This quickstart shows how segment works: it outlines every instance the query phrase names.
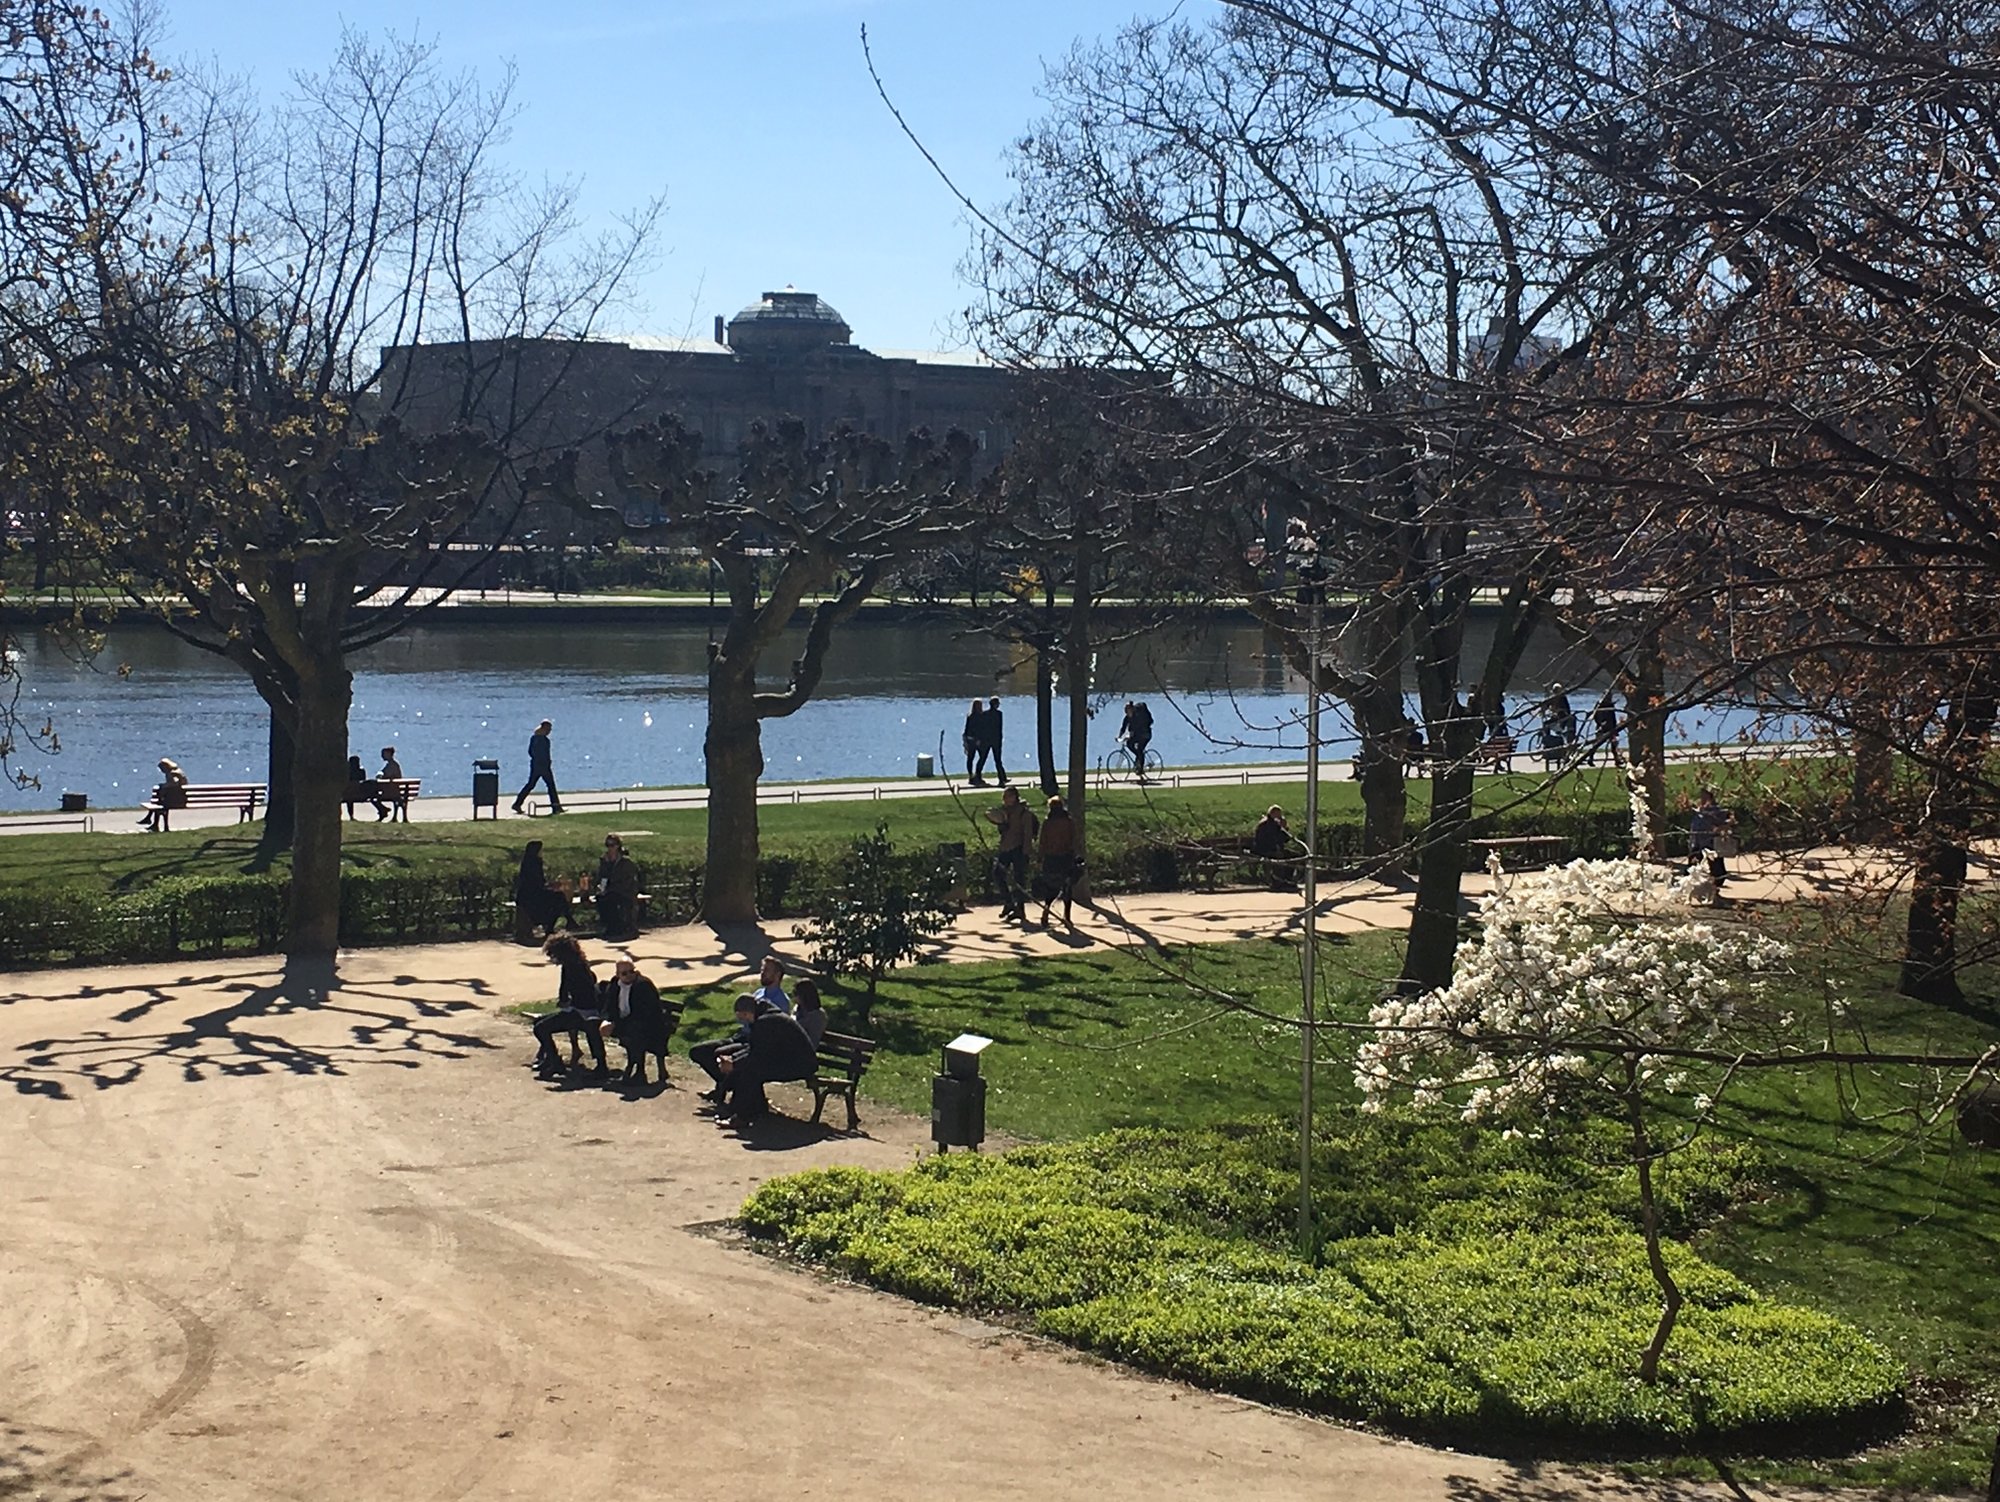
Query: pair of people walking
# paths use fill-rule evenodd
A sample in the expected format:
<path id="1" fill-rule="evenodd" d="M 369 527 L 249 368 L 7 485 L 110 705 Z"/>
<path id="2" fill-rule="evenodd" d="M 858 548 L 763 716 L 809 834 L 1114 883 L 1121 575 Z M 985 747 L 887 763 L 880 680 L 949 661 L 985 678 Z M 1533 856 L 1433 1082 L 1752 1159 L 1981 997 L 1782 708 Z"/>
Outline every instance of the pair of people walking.
<path id="1" fill-rule="evenodd" d="M 1076 827 L 1060 795 L 1048 799 L 1046 819 L 1039 821 L 1012 786 L 1004 791 L 1000 807 L 988 810 L 986 817 L 999 828 L 998 850 L 994 862 L 994 878 L 1002 893 L 1002 919 L 1025 920 L 1025 906 L 1031 894 L 1042 901 L 1041 921 L 1046 924 L 1054 901 L 1061 900 L 1066 924 L 1072 921 L 1073 892 L 1082 872 L 1082 863 L 1077 852 Z M 1028 878 L 1028 852 L 1032 846 L 1042 859 L 1039 878 L 1031 884 Z"/>
<path id="2" fill-rule="evenodd" d="M 998 783 L 1004 786 L 1009 782 L 1002 758 L 1003 716 L 1000 698 L 994 697 L 984 704 L 978 699 L 972 700 L 962 731 L 962 746 L 965 754 L 968 780 L 973 786 L 985 786 L 983 772 L 990 755 Z"/>

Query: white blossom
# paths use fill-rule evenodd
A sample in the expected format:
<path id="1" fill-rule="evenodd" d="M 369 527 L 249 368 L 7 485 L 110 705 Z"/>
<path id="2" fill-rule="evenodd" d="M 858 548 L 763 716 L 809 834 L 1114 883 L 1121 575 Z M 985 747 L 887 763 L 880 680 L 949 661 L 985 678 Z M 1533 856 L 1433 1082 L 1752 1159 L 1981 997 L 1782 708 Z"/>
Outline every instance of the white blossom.
<path id="1" fill-rule="evenodd" d="M 1564 1092 L 1582 1087 L 1618 1094 L 1635 1084 L 1681 1097 L 1691 1093 L 1695 1111 L 1708 1112 L 1722 1066 L 1676 1056 L 1688 1048 L 1726 1053 L 1740 994 L 1786 958 L 1786 947 L 1765 937 L 1694 921 L 1685 891 L 1657 867 L 1634 861 L 1576 862 L 1549 871 L 1495 875 L 1491 893 L 1481 906 L 1479 936 L 1461 945 L 1452 984 L 1416 997 L 1387 997 L 1369 1012 L 1377 1034 L 1358 1051 L 1355 1076 L 1367 1110 L 1406 1096 L 1425 1109 L 1451 1102 L 1468 1121 L 1550 1106 Z"/>

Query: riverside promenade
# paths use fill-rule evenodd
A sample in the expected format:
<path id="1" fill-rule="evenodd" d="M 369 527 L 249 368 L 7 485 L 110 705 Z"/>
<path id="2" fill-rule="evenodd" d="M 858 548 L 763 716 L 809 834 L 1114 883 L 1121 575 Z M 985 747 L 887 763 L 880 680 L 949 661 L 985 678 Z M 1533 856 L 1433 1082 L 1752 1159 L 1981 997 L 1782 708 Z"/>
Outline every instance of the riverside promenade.
<path id="1" fill-rule="evenodd" d="M 903 798 L 964 796 L 969 786 L 963 778 L 937 776 L 928 778 L 819 780 L 800 782 L 767 781 L 759 785 L 759 804 L 880 801 Z M 1167 767 L 1143 785 L 1158 792 L 1205 787 L 1303 783 L 1307 770 L 1303 762 Z M 563 796 L 565 812 L 623 812 L 646 809 L 688 809 L 706 807 L 708 790 L 698 786 L 566 791 Z M 79 814 L 43 813 L 0 815 L 0 836 L 68 830 L 91 833 L 133 833 L 136 827 L 138 806 L 95 808 Z M 1693 745 L 1668 748 L 1670 764 L 1688 764 L 1734 758 L 1772 759 L 1830 755 L 1826 747 L 1804 743 Z M 468 778 L 464 792 L 429 792 L 409 803 L 411 822 L 455 822 L 473 818 Z M 227 827 L 239 822 L 228 808 L 196 808 L 174 811 L 175 829 Z M 549 817 L 547 799 L 539 793 L 527 801 L 525 815 L 511 813 L 511 795 L 503 785 L 498 817 L 513 820 Z M 1322 763 L 1321 782 L 1351 782 L 1351 760 L 1331 757 Z M 1093 770 L 1092 790 L 1140 787 L 1132 778 Z M 1516 754 L 1516 776 L 1547 776 L 1539 758 L 1526 751 Z M 1013 778 L 1025 797 L 1035 797 L 1039 784 L 1031 773 Z M 372 809 L 364 802 L 357 804 L 361 824 L 373 819 Z M 427 790 L 437 786 L 431 777 L 423 776 Z M 998 791 L 990 782 L 981 794 Z"/>

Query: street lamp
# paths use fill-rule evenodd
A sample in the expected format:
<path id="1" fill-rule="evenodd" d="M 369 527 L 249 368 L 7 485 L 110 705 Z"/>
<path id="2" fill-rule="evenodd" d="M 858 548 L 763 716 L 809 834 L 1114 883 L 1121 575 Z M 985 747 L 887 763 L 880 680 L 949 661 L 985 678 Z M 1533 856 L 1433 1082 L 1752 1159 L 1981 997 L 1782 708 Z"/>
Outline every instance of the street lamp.
<path id="1" fill-rule="evenodd" d="M 1306 611 L 1307 698 L 1306 735 L 1305 846 L 1302 891 L 1304 905 L 1301 1013 L 1299 1151 L 1297 1234 L 1302 1251 L 1309 1245 L 1312 1225 L 1311 1168 L 1315 1039 L 1317 864 L 1316 844 L 1320 771 L 1320 704 L 1318 690 L 1321 626 L 1324 603 L 1324 568 L 1317 543 L 1302 522 L 1295 519 L 1288 529 L 1287 549 L 1298 580 L 1298 604 Z"/>

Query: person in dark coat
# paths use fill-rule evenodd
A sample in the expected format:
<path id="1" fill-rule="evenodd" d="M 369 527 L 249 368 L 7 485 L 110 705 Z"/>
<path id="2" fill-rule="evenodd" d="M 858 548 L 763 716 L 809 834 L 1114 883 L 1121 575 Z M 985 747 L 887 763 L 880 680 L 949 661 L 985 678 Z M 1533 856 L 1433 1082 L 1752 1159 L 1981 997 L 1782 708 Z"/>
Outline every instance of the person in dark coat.
<path id="1" fill-rule="evenodd" d="M 735 1032 L 729 1038 L 710 1040 L 693 1046 L 688 1053 L 689 1060 L 710 1076 L 714 1087 L 702 1093 L 702 1099 L 714 1104 L 718 1116 L 725 1115 L 732 1083 L 730 1075 L 734 1060 L 747 1051 L 753 1022 L 761 1015 L 782 1013 L 774 1004 L 751 993 L 742 993 L 735 999 L 734 1012 L 737 1024 Z M 726 1067 L 724 1059 L 732 1061 Z"/>
<path id="2" fill-rule="evenodd" d="M 659 1059 L 659 1083 L 667 1084 L 666 1055 L 671 1034 L 657 985 L 637 972 L 635 962 L 629 957 L 620 957 L 614 965 L 614 976 L 599 987 L 600 1035 L 617 1039 L 626 1050 L 627 1064 L 623 1079 L 644 1086 L 647 1082 L 646 1060 L 650 1055 Z"/>
<path id="3" fill-rule="evenodd" d="M 534 930 L 539 927 L 552 937 L 557 926 L 568 920 L 569 900 L 567 895 L 549 884 L 542 854 L 543 842 L 535 839 L 525 846 L 514 886 L 515 920 L 515 941 L 524 944 L 535 942 Z"/>
<path id="4" fill-rule="evenodd" d="M 1003 754 L 1004 718 L 1000 698 L 996 696 L 990 699 L 984 715 L 984 747 L 991 755 L 997 781 L 1004 788 L 1010 780 L 1004 768 Z"/>
<path id="5" fill-rule="evenodd" d="M 794 1016 L 775 1011 L 758 1015 L 751 1022 L 745 1051 L 730 1057 L 723 1067 L 729 1083 L 731 1113 L 727 1119 L 729 1126 L 741 1128 L 752 1125 L 770 1112 L 764 1086 L 770 1082 L 804 1080 L 812 1075 L 817 1065 L 817 1049 L 808 1034 Z"/>
<path id="6" fill-rule="evenodd" d="M 600 1020 L 598 980 L 577 939 L 567 934 L 550 937 L 542 948 L 549 961 L 560 966 L 561 974 L 557 1010 L 538 1019 L 532 1028 L 540 1046 L 535 1060 L 537 1069 L 560 1073 L 564 1066 L 553 1042 L 558 1034 L 567 1033 L 570 1039 L 572 1068 L 580 1061 L 578 1035 L 588 1038 L 597 1075 L 607 1078 L 609 1070 L 598 1024 Z"/>
<path id="7" fill-rule="evenodd" d="M 641 883 L 639 868 L 630 858 L 620 838 L 615 834 L 606 836 L 603 855 L 597 875 L 596 905 L 599 917 L 600 932 L 604 937 L 615 939 L 631 937 L 637 933 L 637 904 Z"/>
<path id="8" fill-rule="evenodd" d="M 552 721 L 544 718 L 531 736 L 528 746 L 529 776 L 513 802 L 512 811 L 518 814 L 522 813 L 525 799 L 538 783 L 545 785 L 549 797 L 552 814 L 560 814 L 562 810 L 559 793 L 553 776 L 551 744 Z"/>
<path id="9" fill-rule="evenodd" d="M 378 822 L 388 817 L 390 810 L 380 797 L 377 785 L 368 775 L 358 755 L 351 755 L 347 762 L 347 788 L 344 800 L 349 818 L 354 817 L 355 804 L 360 801 L 370 801 L 377 812 Z"/>
<path id="10" fill-rule="evenodd" d="M 979 774 L 985 759 L 986 712 L 981 701 L 973 699 L 962 728 L 962 745 L 965 755 L 968 782 L 976 786 L 984 786 L 984 778 Z"/>

